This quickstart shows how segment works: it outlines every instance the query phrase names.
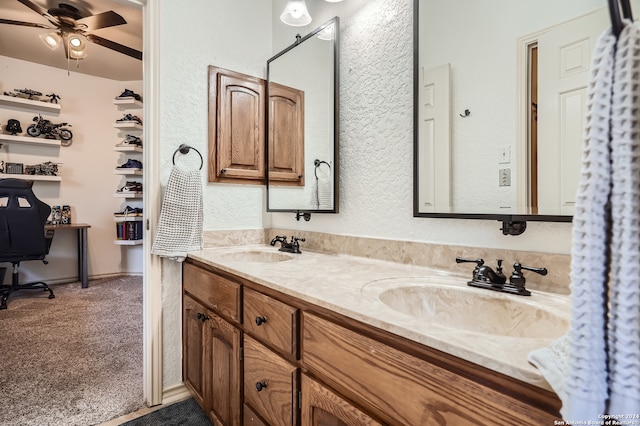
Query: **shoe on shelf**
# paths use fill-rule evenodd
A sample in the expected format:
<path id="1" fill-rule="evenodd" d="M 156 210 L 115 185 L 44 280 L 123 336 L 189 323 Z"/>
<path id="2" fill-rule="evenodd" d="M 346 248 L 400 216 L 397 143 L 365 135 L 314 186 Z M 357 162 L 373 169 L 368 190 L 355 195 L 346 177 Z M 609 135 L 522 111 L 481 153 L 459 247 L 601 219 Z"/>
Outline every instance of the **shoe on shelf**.
<path id="1" fill-rule="evenodd" d="M 127 134 L 123 140 L 118 144 L 115 146 L 122 147 L 133 146 L 142 147 L 142 141 L 140 137 L 135 136 L 128 134 Z"/>
<path id="2" fill-rule="evenodd" d="M 115 98 L 117 100 L 123 100 L 127 99 L 134 98 L 135 100 L 142 101 L 142 100 L 141 96 L 129 89 L 125 89 L 120 95 Z"/>
<path id="3" fill-rule="evenodd" d="M 142 191 L 142 182 L 126 181 L 125 185 L 116 191 L 118 192 L 139 193 L 143 192 Z"/>
<path id="4" fill-rule="evenodd" d="M 115 168 L 120 169 L 142 169 L 142 163 L 138 160 L 132 159 L 128 159 L 126 163 Z"/>
<path id="5" fill-rule="evenodd" d="M 142 125 L 142 120 L 138 117 L 129 113 L 127 113 L 121 118 L 116 120 L 116 122 L 128 122 L 132 121 L 138 124 Z"/>
<path id="6" fill-rule="evenodd" d="M 142 208 L 135 208 L 128 206 L 126 206 L 122 211 L 116 212 L 115 211 L 114 216 L 142 216 L 143 210 Z"/>

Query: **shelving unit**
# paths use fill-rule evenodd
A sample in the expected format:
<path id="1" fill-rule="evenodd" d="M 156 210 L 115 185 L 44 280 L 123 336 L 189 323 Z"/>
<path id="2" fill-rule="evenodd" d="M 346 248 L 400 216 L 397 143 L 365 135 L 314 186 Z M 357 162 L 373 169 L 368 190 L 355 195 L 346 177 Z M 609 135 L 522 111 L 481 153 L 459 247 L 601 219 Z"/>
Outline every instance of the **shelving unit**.
<path id="1" fill-rule="evenodd" d="M 49 139 L 36 137 L 0 134 L 0 143 L 7 143 L 30 144 L 48 146 L 57 147 L 61 146 L 61 141 L 56 139 Z"/>
<path id="2" fill-rule="evenodd" d="M 114 220 L 116 224 L 116 234 L 118 239 L 114 240 L 114 244 L 124 246 L 137 246 L 143 244 L 142 235 L 142 230 L 143 216 L 114 216 Z M 143 130 L 143 126 L 134 121 L 121 121 L 113 124 L 113 127 L 125 133 L 131 132 L 135 134 Z M 143 102 L 130 98 L 132 99 L 116 99 L 112 102 L 117 106 L 119 110 L 138 109 L 143 109 Z M 143 192 L 119 192 L 115 191 L 114 197 L 129 201 L 139 202 L 143 199 Z M 136 146 L 114 146 L 114 151 L 123 153 L 128 156 L 131 155 L 137 156 L 143 152 L 143 148 Z M 128 178 L 139 178 L 143 176 L 143 170 L 139 169 L 118 169 L 116 168 L 113 173 Z M 132 232 L 135 239 L 129 239 Z"/>
<path id="3" fill-rule="evenodd" d="M 5 95 L 0 95 L 0 105 L 4 105 L 24 108 L 32 110 L 37 110 L 45 112 L 60 112 L 61 108 L 61 105 L 56 103 L 51 103 L 47 101 L 35 100 L 11 96 Z"/>
<path id="4" fill-rule="evenodd" d="M 0 174 L 0 178 L 13 178 L 18 179 L 35 181 L 52 182 L 59 182 L 62 180 L 61 176 L 54 176 L 38 175 L 16 174 Z"/>
<path id="5" fill-rule="evenodd" d="M 52 103 L 47 100 L 37 100 L 5 95 L 0 95 L 0 106 L 17 107 L 30 111 L 52 113 L 59 113 L 61 110 L 61 105 L 56 103 Z M 61 141 L 56 139 L 49 139 L 42 137 L 36 137 L 5 134 L 0 134 L 0 147 L 3 143 L 33 145 L 38 145 L 44 147 L 61 147 Z M 13 178 L 25 180 L 44 182 L 62 182 L 61 176 L 33 175 L 2 173 L 0 178 Z"/>

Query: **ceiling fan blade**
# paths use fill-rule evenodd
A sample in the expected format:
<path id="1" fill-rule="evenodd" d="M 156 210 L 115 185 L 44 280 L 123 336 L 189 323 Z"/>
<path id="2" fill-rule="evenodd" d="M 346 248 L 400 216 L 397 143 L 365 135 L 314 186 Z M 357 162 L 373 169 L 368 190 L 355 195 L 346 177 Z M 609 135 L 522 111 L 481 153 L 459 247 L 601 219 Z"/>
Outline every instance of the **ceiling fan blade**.
<path id="1" fill-rule="evenodd" d="M 55 28 L 44 24 L 34 23 L 25 22 L 12 20 L 4 19 L 0 18 L 0 24 L 5 24 L 16 25 L 34 27 L 48 29 L 55 29 Z"/>
<path id="2" fill-rule="evenodd" d="M 60 27 L 60 23 L 57 18 L 49 14 L 47 10 L 34 3 L 29 0 L 18 0 L 19 2 L 28 7 L 51 22 L 53 24 Z"/>
<path id="3" fill-rule="evenodd" d="M 128 22 L 120 15 L 113 11 L 108 11 L 80 19 L 76 21 L 76 28 L 86 31 L 91 31 L 103 28 L 125 24 Z"/>
<path id="4" fill-rule="evenodd" d="M 120 44 L 106 39 L 92 34 L 85 34 L 85 36 L 89 41 L 118 52 L 139 60 L 142 60 L 142 52 L 126 46 Z"/>

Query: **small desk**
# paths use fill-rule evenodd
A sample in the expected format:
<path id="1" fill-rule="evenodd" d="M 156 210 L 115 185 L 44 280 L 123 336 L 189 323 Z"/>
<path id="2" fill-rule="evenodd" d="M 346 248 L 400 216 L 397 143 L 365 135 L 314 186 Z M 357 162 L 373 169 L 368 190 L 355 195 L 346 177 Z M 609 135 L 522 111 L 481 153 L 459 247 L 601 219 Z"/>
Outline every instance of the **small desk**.
<path id="1" fill-rule="evenodd" d="M 83 223 L 73 223 L 71 224 L 61 224 L 53 225 L 49 224 L 45 225 L 45 231 L 52 230 L 52 231 L 63 230 L 77 230 L 78 254 L 78 280 L 80 280 L 82 284 L 82 288 L 88 288 L 88 278 L 87 255 L 88 250 L 87 237 L 87 230 L 91 226 Z"/>

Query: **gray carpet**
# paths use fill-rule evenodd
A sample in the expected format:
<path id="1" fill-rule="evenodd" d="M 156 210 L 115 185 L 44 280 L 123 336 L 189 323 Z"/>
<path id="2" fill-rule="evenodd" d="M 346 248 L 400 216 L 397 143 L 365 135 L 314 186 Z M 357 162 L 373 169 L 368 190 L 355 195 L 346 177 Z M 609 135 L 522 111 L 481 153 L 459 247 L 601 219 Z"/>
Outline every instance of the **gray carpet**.
<path id="1" fill-rule="evenodd" d="M 212 424 L 206 415 L 193 398 L 190 398 L 153 412 L 141 417 L 122 424 L 121 426 L 178 426 L 182 425 L 195 426 L 211 426 Z"/>
<path id="2" fill-rule="evenodd" d="M 0 418 L 0 425 L 44 425 L 85 426 L 98 424 L 144 407 L 142 385 L 142 277 L 123 276 L 113 278 L 90 281 L 89 288 L 81 289 L 79 283 L 53 285 L 56 299 L 47 299 L 48 293 L 40 291 L 21 291 L 13 294 L 8 301 L 8 309 L 0 311 Z"/>

